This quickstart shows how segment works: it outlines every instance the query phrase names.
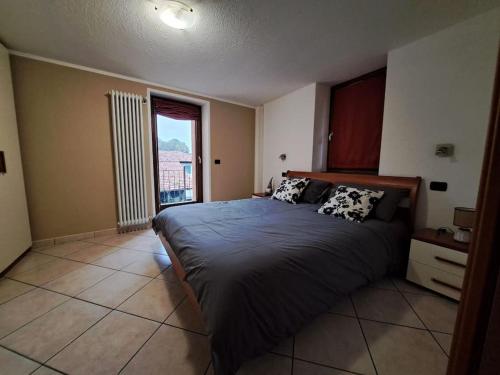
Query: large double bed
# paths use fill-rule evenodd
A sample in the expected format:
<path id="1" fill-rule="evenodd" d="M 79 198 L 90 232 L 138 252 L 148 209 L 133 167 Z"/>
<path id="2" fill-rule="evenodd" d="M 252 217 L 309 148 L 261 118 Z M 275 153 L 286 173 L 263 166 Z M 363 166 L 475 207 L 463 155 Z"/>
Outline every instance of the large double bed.
<path id="1" fill-rule="evenodd" d="M 400 209 L 394 219 L 388 222 L 372 219 L 357 223 L 317 213 L 320 204 L 299 203 L 295 205 L 271 199 L 248 199 L 225 202 L 215 202 L 168 208 L 157 215 L 153 223 L 194 306 L 200 310 L 204 318 L 211 343 L 213 365 L 216 375 L 234 374 L 243 362 L 264 353 L 297 331 L 316 316 L 327 311 L 347 294 L 364 285 L 401 270 L 405 263 L 414 216 L 420 178 L 353 175 L 330 173 L 288 172 L 289 177 L 305 177 L 328 181 L 334 184 L 359 183 L 371 186 L 399 188 L 408 190 L 408 207 Z"/>

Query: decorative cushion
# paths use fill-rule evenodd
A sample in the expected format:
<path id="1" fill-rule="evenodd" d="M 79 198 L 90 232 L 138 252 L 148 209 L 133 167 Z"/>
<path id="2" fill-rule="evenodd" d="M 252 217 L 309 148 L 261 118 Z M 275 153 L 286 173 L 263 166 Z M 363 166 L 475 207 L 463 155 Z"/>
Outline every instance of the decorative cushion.
<path id="1" fill-rule="evenodd" d="M 391 222 L 402 199 L 408 196 L 410 192 L 406 189 L 402 189 L 385 187 L 376 187 L 367 185 L 351 184 L 346 184 L 342 186 L 353 187 L 363 189 L 382 191 L 385 192 L 383 196 L 377 203 L 369 215 L 369 217 L 373 217 L 387 222 Z M 337 186 L 334 186 L 330 194 L 331 198 L 334 194 Z"/>
<path id="2" fill-rule="evenodd" d="M 356 188 L 339 185 L 332 197 L 330 197 L 326 203 L 318 209 L 318 213 L 323 214 L 330 215 L 352 221 L 357 222 L 363 222 L 375 205 L 383 196 L 385 192 Z"/>
<path id="3" fill-rule="evenodd" d="M 282 201 L 294 204 L 296 204 L 300 197 L 303 191 L 309 183 L 309 178 L 288 178 L 283 180 L 272 196 L 272 199 L 276 199 Z"/>
<path id="4" fill-rule="evenodd" d="M 323 201 L 321 200 L 326 198 L 331 186 L 330 182 L 312 179 L 311 179 L 303 192 L 301 199 L 302 202 L 315 204 Z"/>

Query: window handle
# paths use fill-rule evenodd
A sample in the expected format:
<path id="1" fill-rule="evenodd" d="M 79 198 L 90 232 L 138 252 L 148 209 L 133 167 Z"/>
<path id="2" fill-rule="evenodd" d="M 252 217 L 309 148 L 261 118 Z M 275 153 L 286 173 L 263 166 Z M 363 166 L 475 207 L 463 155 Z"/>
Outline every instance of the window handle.
<path id="1" fill-rule="evenodd" d="M 199 156 L 197 157 L 198 161 L 198 164 L 202 164 L 202 160 L 201 156 Z"/>
<path id="2" fill-rule="evenodd" d="M 330 132 L 328 135 L 328 141 L 331 142 L 332 141 L 333 133 L 334 132 Z"/>

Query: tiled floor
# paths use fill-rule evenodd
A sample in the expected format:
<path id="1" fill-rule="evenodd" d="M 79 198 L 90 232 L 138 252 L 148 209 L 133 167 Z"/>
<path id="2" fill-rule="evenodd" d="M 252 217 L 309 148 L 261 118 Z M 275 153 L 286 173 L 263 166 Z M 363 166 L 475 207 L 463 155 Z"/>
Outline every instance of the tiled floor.
<path id="1" fill-rule="evenodd" d="M 79 374 L 139 374 L 212 375 L 208 339 L 201 319 L 190 306 L 170 266 L 170 261 L 159 241 L 150 230 L 134 234 L 109 236 L 32 250 L 0 282 L 0 375 L 32 374 L 43 375 L 62 373 Z M 244 365 L 237 375 L 315 375 L 372 374 L 380 375 L 445 374 L 457 307 L 456 303 L 401 280 L 386 279 L 354 292 L 301 330 L 297 335 L 286 340 L 269 353 Z"/>

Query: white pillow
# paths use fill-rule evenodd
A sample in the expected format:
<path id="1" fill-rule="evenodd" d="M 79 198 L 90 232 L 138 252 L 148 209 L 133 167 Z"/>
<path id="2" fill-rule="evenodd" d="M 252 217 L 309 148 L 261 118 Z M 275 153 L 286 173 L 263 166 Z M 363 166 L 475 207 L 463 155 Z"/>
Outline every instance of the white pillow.
<path id="1" fill-rule="evenodd" d="M 341 185 L 336 190 L 334 194 L 323 206 L 318 209 L 318 213 L 323 214 L 330 215 L 352 221 L 357 222 L 363 222 L 375 205 L 382 197 L 385 193 L 382 191 L 375 191 L 359 188 L 349 187 Z"/>
<path id="2" fill-rule="evenodd" d="M 272 196 L 272 199 L 274 199 L 294 204 L 296 204 L 300 197 L 303 191 L 306 187 L 309 182 L 309 178 L 288 178 L 283 180 Z"/>

